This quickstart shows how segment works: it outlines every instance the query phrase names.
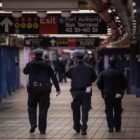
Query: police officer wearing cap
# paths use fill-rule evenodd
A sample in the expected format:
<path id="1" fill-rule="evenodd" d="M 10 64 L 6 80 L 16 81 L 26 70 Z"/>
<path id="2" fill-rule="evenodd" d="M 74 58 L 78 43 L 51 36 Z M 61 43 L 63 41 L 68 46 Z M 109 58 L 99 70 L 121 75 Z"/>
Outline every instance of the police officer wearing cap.
<path id="1" fill-rule="evenodd" d="M 71 79 L 71 86 L 72 90 L 73 100 L 71 104 L 71 107 L 73 112 L 73 116 L 74 126 L 73 125 L 74 130 L 78 133 L 80 133 L 80 129 L 82 135 L 86 135 L 87 133 L 86 131 L 88 126 L 87 125 L 88 117 L 88 113 L 91 107 L 91 100 L 92 88 L 92 84 L 96 79 L 97 77 L 95 72 L 92 67 L 88 65 L 88 64 L 84 62 L 84 58 L 85 54 L 84 52 L 79 50 L 75 52 L 76 62 L 77 60 L 76 64 L 72 65 L 66 73 L 66 76 Z M 80 118 L 82 123 L 81 125 L 80 120 Z M 79 109 L 82 108 L 82 110 Z"/>
<path id="2" fill-rule="evenodd" d="M 113 56 L 114 57 L 110 57 L 109 61 L 109 65 L 111 65 L 105 70 L 100 73 L 98 78 L 97 81 L 97 85 L 100 90 L 101 90 L 101 94 L 105 102 L 105 108 L 107 123 L 109 128 L 108 132 L 110 132 L 110 133 L 114 131 L 114 127 L 116 132 L 120 132 L 121 130 L 121 118 L 122 108 L 121 101 L 123 97 L 124 93 L 125 88 L 126 90 L 127 85 L 127 81 L 125 77 L 121 71 L 117 68 L 117 65 L 119 61 L 117 57 Z"/>
<path id="3" fill-rule="evenodd" d="M 40 133 L 40 134 L 44 134 L 46 133 L 47 121 L 47 113 L 50 105 L 50 101 L 51 85 L 52 85 L 50 81 L 51 79 L 56 89 L 57 95 L 61 94 L 60 93 L 60 89 L 59 84 L 53 69 L 51 67 L 42 57 L 43 55 L 43 49 L 41 49 L 39 48 L 34 50 L 35 58 L 31 62 L 27 63 L 23 71 L 25 73 L 23 74 L 29 75 L 29 81 L 27 85 L 28 97 L 28 109 L 29 121 L 31 126 L 30 133 L 34 133 L 37 126 L 37 106 L 39 103 L 39 118 L 38 122 Z"/>

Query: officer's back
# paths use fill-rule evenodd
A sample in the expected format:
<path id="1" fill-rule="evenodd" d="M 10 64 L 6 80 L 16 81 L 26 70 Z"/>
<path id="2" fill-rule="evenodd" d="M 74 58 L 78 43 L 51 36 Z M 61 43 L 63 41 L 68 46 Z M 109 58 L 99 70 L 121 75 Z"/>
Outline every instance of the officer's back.
<path id="1" fill-rule="evenodd" d="M 72 79 L 71 87 L 72 86 L 74 88 L 81 89 L 79 88 L 84 88 L 90 86 L 91 86 L 92 82 L 94 82 L 97 77 L 92 67 L 86 63 L 82 60 L 83 61 L 78 61 L 77 63 L 70 67 L 69 71 L 66 73 L 68 78 Z M 83 57 L 82 54 L 79 54 L 79 58 L 80 56 Z M 77 55 L 78 57 L 78 54 Z"/>
<path id="2" fill-rule="evenodd" d="M 51 72 L 50 66 L 46 63 L 44 63 L 46 62 L 42 60 L 44 59 L 39 58 L 41 59 L 36 59 L 28 63 L 26 68 L 24 69 L 24 73 L 27 74 L 29 74 L 29 82 L 35 81 L 34 80 L 34 79 L 38 79 L 39 81 L 41 80 L 48 81 L 50 80 Z"/>
<path id="3" fill-rule="evenodd" d="M 27 63 L 26 67 L 25 67 L 23 72 L 25 73 L 23 74 L 29 74 L 29 83 L 28 83 L 29 85 L 33 83 L 33 82 L 37 80 L 39 82 L 44 82 L 42 83 L 49 82 L 51 77 L 51 79 L 52 79 L 54 83 L 57 90 L 58 92 L 59 90 L 59 88 L 56 77 L 54 76 L 54 72 L 51 67 L 46 61 L 42 59 L 42 50 L 40 49 L 36 49 L 35 51 L 36 55 L 35 59 L 28 63 Z"/>
<path id="4" fill-rule="evenodd" d="M 115 62 L 119 61 L 116 59 L 118 58 L 112 57 L 112 60 L 110 60 L 110 65 L 107 69 L 100 73 L 98 80 L 97 79 L 97 84 L 98 88 L 104 92 L 112 91 L 113 92 L 120 92 L 126 88 L 127 84 L 127 82 L 122 72 L 117 68 L 116 64 L 118 64 Z"/>
<path id="5" fill-rule="evenodd" d="M 104 87 L 105 87 L 110 89 L 111 91 L 111 89 L 116 91 L 117 92 L 116 90 L 120 90 L 119 91 L 123 88 L 121 88 L 122 85 L 121 84 L 123 80 L 122 77 L 122 73 L 118 70 L 114 68 L 110 67 L 107 69 L 105 69 L 107 70 L 103 72 L 104 80 L 105 78 Z"/>
<path id="6" fill-rule="evenodd" d="M 82 88 L 92 85 L 90 84 L 94 81 L 95 77 L 96 77 L 94 71 L 93 73 L 93 68 L 84 62 L 79 62 L 77 63 L 70 68 L 69 75 L 67 74 L 68 76 L 72 78 L 72 87 L 78 88 Z"/>

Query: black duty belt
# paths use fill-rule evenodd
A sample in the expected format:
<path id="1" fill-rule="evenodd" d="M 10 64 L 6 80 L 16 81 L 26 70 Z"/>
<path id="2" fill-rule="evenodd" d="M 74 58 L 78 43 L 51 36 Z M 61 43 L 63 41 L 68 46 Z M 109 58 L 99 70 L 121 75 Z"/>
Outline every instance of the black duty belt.
<path id="1" fill-rule="evenodd" d="M 74 90 L 81 91 L 82 90 L 86 90 L 86 88 L 71 88 Z"/>

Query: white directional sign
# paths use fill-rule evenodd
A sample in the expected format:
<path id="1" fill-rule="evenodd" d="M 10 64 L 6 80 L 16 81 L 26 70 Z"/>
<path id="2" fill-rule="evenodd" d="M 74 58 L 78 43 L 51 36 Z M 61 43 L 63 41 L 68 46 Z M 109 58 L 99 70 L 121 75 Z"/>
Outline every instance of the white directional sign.
<path id="1" fill-rule="evenodd" d="M 7 34 L 9 31 L 9 26 L 12 26 L 13 24 L 13 23 L 10 19 L 6 17 L 6 18 L 3 19 L 0 24 L 2 26 L 4 26 L 4 29 Z"/>
<path id="2" fill-rule="evenodd" d="M 55 39 L 51 39 L 50 42 L 51 45 L 54 46 L 55 46 L 56 40 Z"/>

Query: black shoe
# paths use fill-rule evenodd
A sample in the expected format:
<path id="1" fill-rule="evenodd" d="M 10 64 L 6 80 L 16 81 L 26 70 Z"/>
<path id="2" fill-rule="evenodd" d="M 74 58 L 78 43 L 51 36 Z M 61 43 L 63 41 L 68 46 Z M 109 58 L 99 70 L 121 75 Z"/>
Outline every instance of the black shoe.
<path id="1" fill-rule="evenodd" d="M 121 132 L 121 128 L 115 128 L 116 133 L 117 132 Z"/>
<path id="2" fill-rule="evenodd" d="M 76 131 L 76 133 L 80 133 L 80 129 L 74 130 Z"/>
<path id="3" fill-rule="evenodd" d="M 30 133 L 34 133 L 37 126 L 38 125 L 33 125 L 32 127 L 31 125 Z"/>
<path id="4" fill-rule="evenodd" d="M 75 127 L 72 128 L 77 132 L 75 133 L 80 133 L 80 129 L 79 129 Z"/>
<path id="5" fill-rule="evenodd" d="M 81 134 L 83 135 L 87 135 L 87 132 L 86 131 L 82 131 Z"/>
<path id="6" fill-rule="evenodd" d="M 40 131 L 40 134 L 46 134 L 46 132 L 44 131 Z"/>
<path id="7" fill-rule="evenodd" d="M 108 131 L 109 133 L 113 133 L 113 128 L 109 128 Z"/>

